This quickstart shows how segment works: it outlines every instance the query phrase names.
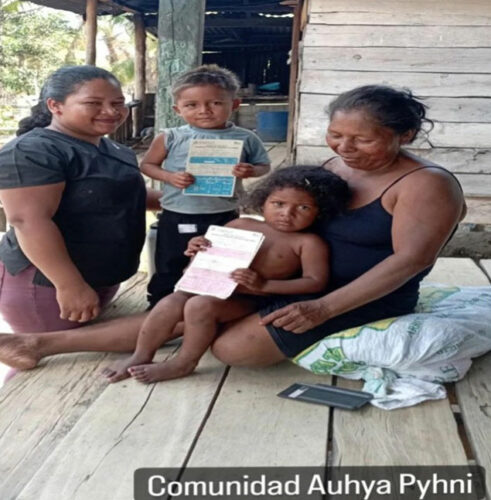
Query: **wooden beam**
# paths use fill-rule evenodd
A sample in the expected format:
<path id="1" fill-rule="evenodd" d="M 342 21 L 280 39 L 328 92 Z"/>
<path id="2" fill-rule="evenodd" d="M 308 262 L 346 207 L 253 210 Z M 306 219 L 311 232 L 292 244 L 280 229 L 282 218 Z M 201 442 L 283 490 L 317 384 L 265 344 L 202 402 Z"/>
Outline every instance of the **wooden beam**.
<path id="1" fill-rule="evenodd" d="M 5 212 L 3 208 L 1 206 L 0 208 L 0 232 L 5 232 L 7 229 L 7 221 Z"/>
<path id="2" fill-rule="evenodd" d="M 292 17 L 271 17 L 229 18 L 225 18 L 212 15 L 207 15 L 205 23 L 205 29 L 224 28 L 248 28 L 271 27 L 290 27 L 292 24 Z"/>
<path id="3" fill-rule="evenodd" d="M 303 39 L 303 47 L 404 47 L 457 48 L 476 48 L 488 46 L 491 38 L 491 26 L 434 26 L 430 28 L 426 26 L 377 26 L 376 30 L 372 25 L 360 25 L 347 27 L 343 25 L 321 25 L 309 24 Z"/>
<path id="4" fill-rule="evenodd" d="M 364 85 L 379 84 L 410 88 L 415 94 L 421 97 L 459 97 L 481 97 L 489 99 L 490 75 L 471 73 L 464 74 L 437 72 L 432 73 L 387 71 L 382 68 L 374 71 L 347 71 L 321 70 L 315 69 L 302 71 L 301 92 L 320 94 L 338 94 L 350 90 L 355 87 Z"/>
<path id="5" fill-rule="evenodd" d="M 182 123 L 172 110 L 173 101 L 171 89 L 177 75 L 201 63 L 202 57 L 204 24 L 206 0 L 188 0 L 184 2 L 176 2 L 172 0 L 160 0 L 159 7 L 158 41 L 159 45 L 158 66 L 158 79 L 156 121 L 156 130 L 177 125 Z"/>
<path id="6" fill-rule="evenodd" d="M 133 14 L 133 20 L 135 31 L 135 99 L 140 100 L 142 105 L 133 108 L 133 128 L 132 133 L 133 137 L 138 137 L 143 126 L 145 107 L 146 75 L 146 34 L 143 16 L 142 14 Z"/>
<path id="7" fill-rule="evenodd" d="M 267 3 L 259 4 L 243 5 L 245 4 L 237 5 L 231 5 L 230 0 L 227 0 L 226 4 L 220 5 L 210 5 L 208 9 L 209 11 L 218 12 L 252 12 L 271 13 L 279 15 L 285 14 L 291 12 L 288 8 L 283 6 L 278 3 Z"/>
<path id="8" fill-rule="evenodd" d="M 97 8 L 98 0 L 86 0 L 85 30 L 86 38 L 86 54 L 85 63 L 91 65 L 95 65 L 96 61 L 96 46 L 97 24 Z"/>
<path id="9" fill-rule="evenodd" d="M 299 0 L 294 8 L 294 19 L 293 23 L 291 47 L 290 64 L 289 98 L 287 141 L 287 158 L 288 162 L 293 163 L 294 159 L 293 151 L 294 147 L 294 135 L 295 131 L 294 126 L 296 119 L 297 87 L 298 66 L 299 58 L 299 46 L 301 26 L 301 17 L 303 5 L 303 0 Z"/>
<path id="10" fill-rule="evenodd" d="M 368 71 L 401 72 L 424 72 L 431 73 L 464 74 L 469 73 L 486 75 L 489 82 L 489 72 L 488 65 L 482 62 L 491 60 L 491 48 L 487 47 L 470 49 L 466 48 L 416 47 L 304 47 L 302 63 L 305 70 L 330 70 L 363 72 Z"/>
<path id="11" fill-rule="evenodd" d="M 481 26 L 488 26 L 491 21 L 491 13 L 488 0 L 482 0 L 462 2 L 461 0 L 449 0 L 441 1 L 413 0 L 409 2 L 405 0 L 381 0 L 368 2 L 364 0 L 352 0 L 348 2 L 344 0 L 313 0 L 310 12 L 310 24 L 327 24 L 358 25 L 362 24 L 375 25 L 416 25 L 431 26 L 430 30 L 437 25 L 449 26 L 454 25 L 468 26 L 472 25 Z"/>
<path id="12" fill-rule="evenodd" d="M 266 51 L 270 50 L 275 51 L 279 51 L 283 50 L 287 51 L 290 47 L 290 41 L 286 39 L 283 43 L 279 41 L 270 40 L 258 41 L 250 41 L 246 42 L 238 41 L 227 41 L 221 42 L 217 41 L 211 42 L 206 41 L 206 50 L 215 50 L 219 51 L 221 50 L 244 49 L 248 50 L 251 49 L 260 49 Z"/>
<path id="13" fill-rule="evenodd" d="M 99 0 L 99 2 L 106 5 L 115 10 L 115 14 L 113 15 L 120 15 L 118 11 L 131 13 L 134 14 L 138 14 L 141 12 L 124 5 L 122 5 L 111 0 Z"/>

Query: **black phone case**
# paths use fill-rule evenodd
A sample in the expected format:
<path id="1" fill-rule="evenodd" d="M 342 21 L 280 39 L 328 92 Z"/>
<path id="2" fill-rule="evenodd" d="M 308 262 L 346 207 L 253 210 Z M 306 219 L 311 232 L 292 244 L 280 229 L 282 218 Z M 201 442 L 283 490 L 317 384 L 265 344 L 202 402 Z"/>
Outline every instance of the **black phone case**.
<path id="1" fill-rule="evenodd" d="M 297 383 L 278 393 L 279 397 L 300 401 L 319 404 L 351 410 L 358 409 L 370 401 L 374 396 L 366 392 L 342 388 L 325 384 L 309 384 Z"/>

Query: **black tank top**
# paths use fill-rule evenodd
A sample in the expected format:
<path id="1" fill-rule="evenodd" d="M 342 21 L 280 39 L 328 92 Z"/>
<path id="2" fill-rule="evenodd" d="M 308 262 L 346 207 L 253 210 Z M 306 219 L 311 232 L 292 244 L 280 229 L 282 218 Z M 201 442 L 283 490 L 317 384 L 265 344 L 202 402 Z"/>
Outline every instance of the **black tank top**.
<path id="1" fill-rule="evenodd" d="M 412 170 L 398 178 L 385 188 L 379 197 L 370 203 L 361 207 L 347 211 L 335 217 L 319 227 L 318 233 L 328 242 L 330 249 L 330 265 L 331 271 L 329 289 L 336 289 L 345 285 L 357 278 L 394 253 L 391 233 L 393 216 L 384 209 L 382 202 L 382 198 L 389 189 L 405 177 L 419 170 L 427 168 L 439 168 L 454 176 L 444 168 L 436 166 L 423 166 Z M 382 299 L 391 303 L 398 301 L 400 306 L 414 307 L 417 300 L 420 281 L 430 272 L 431 266 L 412 278 L 403 285 Z"/>

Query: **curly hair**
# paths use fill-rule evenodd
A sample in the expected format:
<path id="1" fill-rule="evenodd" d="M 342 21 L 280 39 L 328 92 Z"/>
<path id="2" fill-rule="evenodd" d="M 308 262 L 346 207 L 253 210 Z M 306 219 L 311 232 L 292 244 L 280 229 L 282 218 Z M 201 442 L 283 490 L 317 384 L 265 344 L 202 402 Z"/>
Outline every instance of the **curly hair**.
<path id="1" fill-rule="evenodd" d="M 189 70 L 179 75 L 172 86 L 172 93 L 174 102 L 178 99 L 180 92 L 188 88 L 198 86 L 213 85 L 229 92 L 234 99 L 240 87 L 240 82 L 236 74 L 227 69 L 214 64 L 207 64 Z"/>
<path id="2" fill-rule="evenodd" d="M 312 197 L 319 209 L 319 218 L 330 218 L 345 210 L 351 195 L 348 184 L 337 175 L 319 166 L 291 166 L 276 170 L 268 176 L 253 184 L 250 191 L 244 194 L 240 201 L 241 207 L 246 213 L 260 213 L 267 198 L 275 191 L 287 188 L 292 188 L 305 191 Z"/>

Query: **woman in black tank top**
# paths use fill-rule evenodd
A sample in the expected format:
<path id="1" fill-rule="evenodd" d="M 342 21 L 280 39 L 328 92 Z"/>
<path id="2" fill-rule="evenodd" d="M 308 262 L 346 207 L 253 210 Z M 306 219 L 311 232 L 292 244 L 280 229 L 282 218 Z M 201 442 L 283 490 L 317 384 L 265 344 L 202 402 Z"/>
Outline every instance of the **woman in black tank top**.
<path id="1" fill-rule="evenodd" d="M 214 351 L 222 360 L 230 364 L 247 364 L 268 363 L 294 356 L 327 335 L 372 321 L 411 312 L 417 302 L 419 282 L 429 272 L 441 249 L 465 213 L 463 193 L 458 181 L 446 170 L 400 149 L 413 141 L 425 122 L 432 124 L 425 116 L 425 107 L 408 92 L 381 86 L 364 86 L 341 95 L 329 105 L 330 123 L 327 134 L 327 143 L 338 156 L 325 163 L 325 167 L 339 175 L 347 181 L 353 193 L 350 209 L 319 228 L 319 233 L 329 243 L 331 274 L 328 290 L 322 297 L 293 302 L 282 299 L 260 311 L 261 326 L 245 321 L 229 329 L 215 342 Z M 253 344 L 242 337 L 247 326 L 253 328 L 256 340 Z M 264 335 L 264 327 L 270 337 Z"/>
<path id="2" fill-rule="evenodd" d="M 456 179 L 444 169 L 404 151 L 402 147 L 412 142 L 425 123 L 432 123 L 425 116 L 425 107 L 408 92 L 381 86 L 364 86 L 342 94 L 332 102 L 329 108 L 330 123 L 327 134 L 327 143 L 338 156 L 327 162 L 324 167 L 345 178 L 354 194 L 348 211 L 317 229 L 329 244 L 331 276 L 328 288 L 320 297 L 273 298 L 269 307 L 225 327 L 212 346 L 215 356 L 230 365 L 269 365 L 295 355 L 329 334 L 372 321 L 411 312 L 417 300 L 419 282 L 432 266 L 443 246 L 465 213 L 463 193 Z M 42 334 L 37 334 L 38 350 L 33 350 L 30 336 L 23 336 L 24 345 L 12 345 L 8 336 L 0 336 L 0 361 L 19 366 L 34 366 L 42 356 L 76 350 L 133 350 L 144 315 L 119 319 L 78 329 L 75 344 L 68 335 L 47 338 Z"/>

